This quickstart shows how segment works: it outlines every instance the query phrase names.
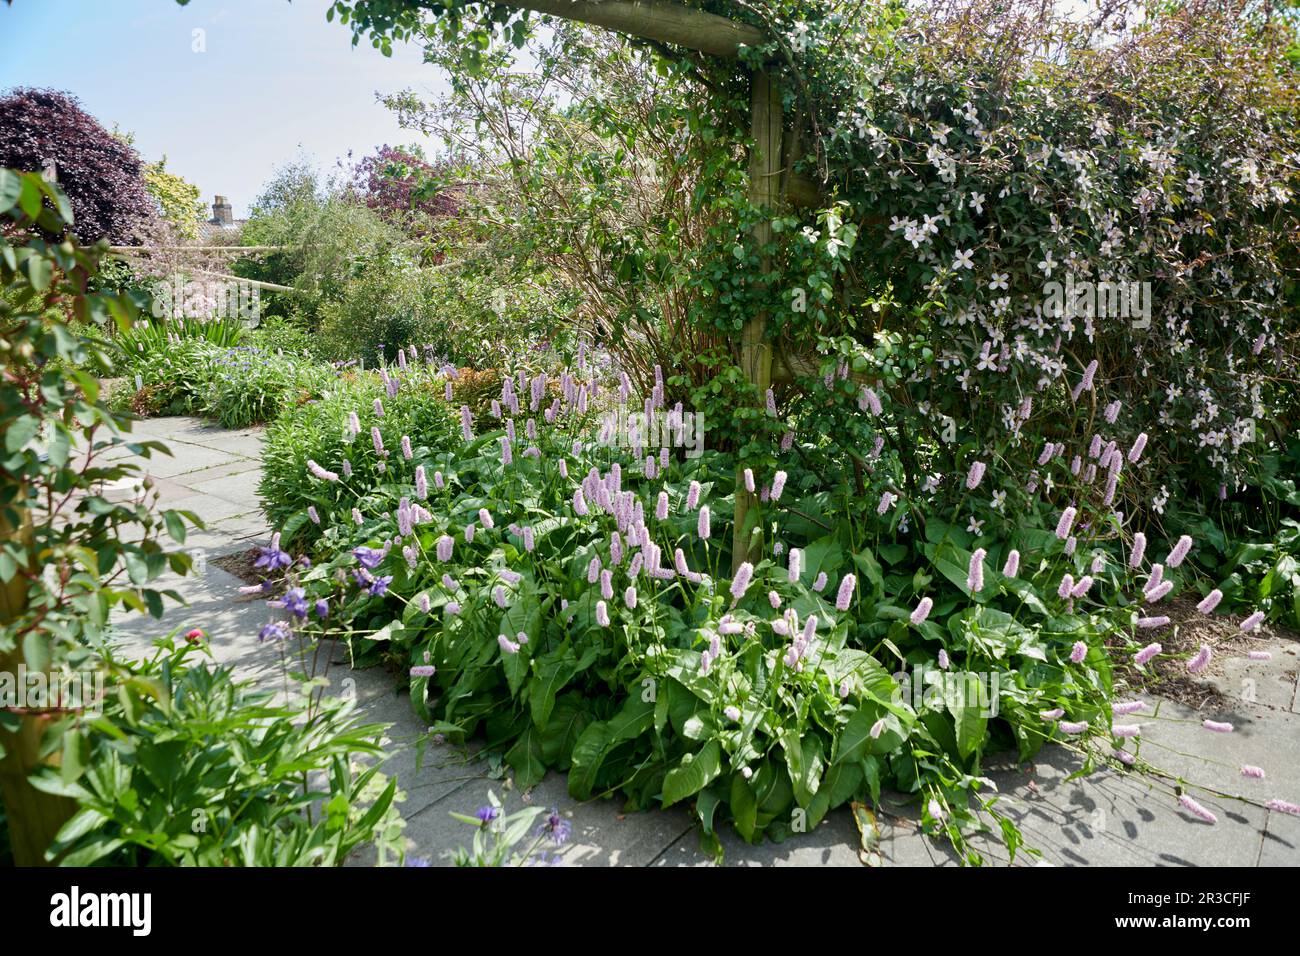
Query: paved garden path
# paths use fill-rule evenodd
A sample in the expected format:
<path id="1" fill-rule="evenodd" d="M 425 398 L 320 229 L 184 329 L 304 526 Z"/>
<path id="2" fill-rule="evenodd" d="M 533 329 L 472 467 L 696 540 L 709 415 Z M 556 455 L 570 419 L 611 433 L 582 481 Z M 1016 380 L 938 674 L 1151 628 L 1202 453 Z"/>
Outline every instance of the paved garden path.
<path id="1" fill-rule="evenodd" d="M 1047 747 L 1028 768 L 992 762 L 989 771 L 1003 795 L 1001 806 L 1019 825 L 1029 846 L 1040 848 L 1045 865 L 1300 865 L 1300 818 L 1235 801 L 1196 794 L 1219 818 L 1217 826 L 1201 822 L 1141 776 L 1105 770 L 1071 781 L 1080 760 L 1064 748 Z M 576 802 L 568 796 L 564 776 L 551 773 L 527 795 L 506 789 L 487 764 L 448 747 L 429 747 L 418 770 L 415 740 L 423 731 L 391 675 L 380 670 L 352 671 L 334 667 L 329 676 L 336 693 L 355 693 L 367 718 L 392 724 L 387 771 L 399 777 L 411 854 L 443 864 L 447 851 L 469 843 L 471 828 L 450 818 L 449 811 L 473 813 L 492 787 L 512 807 L 523 801 L 559 808 L 572 819 L 573 839 L 560 853 L 568 865 L 697 865 L 707 863 L 688 813 L 684 809 L 624 814 L 618 801 Z M 135 434 L 165 440 L 174 454 L 142 463 L 158 484 L 164 506 L 193 510 L 209 524 L 206 531 L 193 533 L 186 545 L 202 551 L 203 574 L 176 581 L 189 606 L 170 608 L 161 623 L 135 614 L 120 620 L 122 643 L 142 652 L 156 635 L 178 628 L 203 627 L 217 660 L 233 663 L 243 675 L 277 687 L 281 673 L 278 649 L 258 642 L 256 634 L 270 612 L 260 600 L 237 593 L 242 582 L 213 564 L 215 559 L 267 542 L 269 535 L 256 495 L 261 437 L 257 430 L 227 431 L 193 418 L 160 418 L 137 423 Z M 1171 701 L 1149 698 L 1158 715 L 1130 718 L 1144 724 L 1143 756 L 1164 770 L 1225 791 L 1300 802 L 1300 690 L 1297 685 L 1300 645 L 1278 638 L 1272 662 L 1229 661 L 1214 680 L 1232 705 L 1198 712 Z M 812 831 L 779 844 L 747 845 L 728 830 L 723 837 L 728 865 L 859 865 L 859 836 L 848 809 L 840 809 Z M 954 853 L 916 831 L 917 806 L 886 794 L 880 817 L 880 865 L 955 865 Z M 1235 734 L 1209 734 L 1199 724 L 1206 717 L 1234 722 Z M 972 841 L 991 862 L 1007 858 L 995 840 Z M 1266 767 L 1266 781 L 1244 780 L 1238 771 L 1242 763 Z M 363 851 L 353 862 L 370 862 Z"/>

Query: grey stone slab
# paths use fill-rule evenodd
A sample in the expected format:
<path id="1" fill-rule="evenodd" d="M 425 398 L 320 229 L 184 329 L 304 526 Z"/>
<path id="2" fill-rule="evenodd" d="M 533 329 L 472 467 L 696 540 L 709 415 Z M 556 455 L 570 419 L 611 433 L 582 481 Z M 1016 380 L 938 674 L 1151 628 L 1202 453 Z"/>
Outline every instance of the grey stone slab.
<path id="1" fill-rule="evenodd" d="M 1300 818 L 1274 810 L 1270 810 L 1266 830 L 1258 862 L 1259 866 L 1277 866 L 1296 867 L 1300 866 Z"/>
<path id="2" fill-rule="evenodd" d="M 255 459 L 240 458 L 223 465 L 218 465 L 195 472 L 189 472 L 184 475 L 184 482 L 190 486 L 213 479 L 235 474 L 240 474 L 248 472 L 260 473 L 260 463 Z"/>
<path id="3" fill-rule="evenodd" d="M 157 478 L 171 478 L 221 465 L 229 464 L 237 460 L 237 456 L 221 451 L 201 446 L 177 446 L 171 448 L 171 456 L 156 455 L 147 461 L 141 460 L 143 471 Z"/>
<path id="4" fill-rule="evenodd" d="M 1267 814 L 1259 807 L 1195 792 L 1195 798 L 1219 818 L 1214 825 L 1201 820 L 1179 805 L 1168 786 L 1134 772 L 1101 771 L 1072 781 L 1067 778 L 1081 765 L 1079 756 L 1060 747 L 1045 748 L 1030 770 L 990 773 L 1004 795 L 997 806 L 1020 827 L 1027 845 L 1042 851 L 1044 863 L 1061 866 L 1253 866 L 1258 858 Z"/>
<path id="5" fill-rule="evenodd" d="M 112 619 L 115 639 L 125 651 L 138 654 L 148 653 L 157 638 L 173 631 L 184 632 L 196 626 L 205 632 L 215 662 L 234 665 L 237 675 L 270 685 L 281 680 L 281 648 L 271 643 L 258 642 L 258 632 L 274 613 L 260 600 L 239 594 L 240 580 L 218 568 L 209 567 L 203 575 L 165 581 L 170 586 L 176 586 L 189 603 L 183 606 L 169 606 L 160 621 L 145 615 L 115 613 Z"/>
<path id="6" fill-rule="evenodd" d="M 196 493 L 212 496 L 242 506 L 247 513 L 260 510 L 260 503 L 256 493 L 261 474 L 260 470 L 250 470 L 195 482 L 189 480 L 187 476 L 177 479 L 183 482 Z"/>
<path id="7" fill-rule="evenodd" d="M 244 504 L 239 504 L 209 495 L 201 494 L 193 494 L 188 497 L 172 500 L 167 506 L 172 509 L 192 512 L 208 525 L 227 519 L 245 515 L 255 511 L 257 507 Z"/>
<path id="8" fill-rule="evenodd" d="M 1124 718 L 1143 725 L 1143 738 L 1137 752 L 1151 764 L 1196 784 L 1257 799 L 1265 784 L 1300 796 L 1300 715 L 1287 711 L 1271 709 L 1244 701 L 1229 701 L 1219 706 L 1199 711 L 1165 699 L 1153 715 Z M 1267 778 L 1260 782 L 1240 775 L 1243 764 L 1264 768 Z M 1232 733 L 1217 733 L 1203 728 L 1206 719 L 1233 724 Z"/>
<path id="9" fill-rule="evenodd" d="M 729 823 L 722 826 L 717 835 L 723 848 L 722 865 L 738 867 L 773 866 L 826 866 L 863 867 L 857 852 L 860 841 L 850 814 L 846 809 L 841 808 L 827 814 L 820 824 L 807 833 L 793 834 L 779 844 L 766 839 L 755 845 L 744 841 Z M 686 812 L 681 811 L 688 828 L 673 844 L 653 861 L 654 866 L 712 866 L 715 860 L 701 848 L 699 828 Z"/>
<path id="10" fill-rule="evenodd" d="M 1256 649 L 1269 651 L 1273 656 L 1269 661 L 1250 660 L 1243 652 L 1225 656 L 1215 662 L 1216 673 L 1205 682 L 1224 696 L 1286 711 L 1294 711 L 1298 691 L 1297 674 L 1300 669 L 1300 643 L 1274 637 L 1260 643 Z"/>

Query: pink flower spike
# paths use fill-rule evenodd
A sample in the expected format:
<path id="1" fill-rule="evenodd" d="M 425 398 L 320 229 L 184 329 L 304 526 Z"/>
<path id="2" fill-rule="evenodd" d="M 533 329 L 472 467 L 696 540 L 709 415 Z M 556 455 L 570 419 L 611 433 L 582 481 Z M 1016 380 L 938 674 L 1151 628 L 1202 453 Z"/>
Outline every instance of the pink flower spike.
<path id="1" fill-rule="evenodd" d="M 985 549 L 979 547 L 971 556 L 968 566 L 968 573 L 967 586 L 968 590 L 974 593 L 982 590 L 984 586 L 983 562 L 986 555 Z"/>
<path id="2" fill-rule="evenodd" d="M 1241 765 L 1240 772 L 1243 777 L 1255 779 L 1265 779 L 1265 771 L 1260 767 L 1252 765 Z"/>
<path id="3" fill-rule="evenodd" d="M 1054 709 L 1040 712 L 1040 716 L 1045 720 L 1051 721 L 1054 720 L 1058 720 L 1063 716 L 1065 712 L 1063 708 L 1056 708 Z"/>
<path id="4" fill-rule="evenodd" d="M 986 471 L 986 464 L 982 462 L 977 461 L 972 463 L 967 476 L 966 484 L 967 490 L 974 490 L 980 483 Z"/>
<path id="5" fill-rule="evenodd" d="M 939 667 L 944 670 L 950 669 L 950 659 L 945 649 L 940 649 L 937 658 Z"/>
<path id="6" fill-rule="evenodd" d="M 1072 722 L 1062 721 L 1058 725 L 1059 729 L 1064 733 L 1073 735 L 1082 734 L 1088 730 L 1089 725 L 1087 721 Z"/>
<path id="7" fill-rule="evenodd" d="M 1144 665 L 1163 651 L 1162 645 L 1158 643 L 1151 643 L 1139 651 L 1134 657 L 1134 662 L 1139 665 Z"/>
<path id="8" fill-rule="evenodd" d="M 1276 798 L 1269 800 L 1266 805 L 1268 809 L 1275 810 L 1288 814 L 1300 816 L 1300 805 L 1292 803 Z"/>
<path id="9" fill-rule="evenodd" d="M 1196 816 L 1208 823 L 1214 824 L 1217 823 L 1217 817 L 1213 813 L 1186 794 L 1179 797 L 1179 802 L 1183 807 Z"/>
<path id="10" fill-rule="evenodd" d="M 1175 546 L 1171 551 L 1166 561 L 1168 567 L 1175 568 L 1179 566 L 1190 551 L 1193 543 L 1191 536 L 1183 535 L 1179 539 Z"/>
<path id="11" fill-rule="evenodd" d="M 1077 510 L 1073 507 L 1067 507 L 1063 512 L 1058 522 L 1055 533 L 1057 538 L 1061 540 L 1066 540 L 1070 535 L 1071 529 L 1077 515 Z"/>
<path id="12" fill-rule="evenodd" d="M 914 626 L 918 626 L 926 620 L 933 606 L 933 602 L 931 598 L 927 596 L 920 600 L 910 616 L 910 621 Z"/>
<path id="13" fill-rule="evenodd" d="M 1198 674 L 1207 666 L 1211 659 L 1212 653 L 1209 645 L 1202 644 L 1198 652 L 1187 664 L 1187 670 L 1193 674 Z"/>
<path id="14" fill-rule="evenodd" d="M 1137 620 L 1137 627 L 1143 629 L 1155 629 L 1169 624 L 1171 619 L 1167 616 L 1154 616 L 1152 617 L 1142 617 Z"/>
<path id="15" fill-rule="evenodd" d="M 1145 703 L 1140 701 L 1132 701 L 1134 702 L 1117 703 L 1112 706 L 1112 713 L 1116 716 L 1123 716 L 1138 712 L 1146 708 Z"/>
<path id="16" fill-rule="evenodd" d="M 1129 561 L 1129 566 L 1135 569 L 1140 567 L 1145 550 L 1147 542 L 1145 534 L 1141 532 L 1135 533 Z"/>
<path id="17" fill-rule="evenodd" d="M 1113 756 L 1125 765 L 1132 766 L 1136 761 L 1135 755 L 1118 748 L 1113 749 Z"/>
<path id="18" fill-rule="evenodd" d="M 852 574 L 847 574 L 842 578 L 837 592 L 836 603 L 836 609 L 839 611 L 847 611 L 849 607 L 856 584 L 856 577 Z"/>
<path id="19" fill-rule="evenodd" d="M 1257 651 L 1249 651 L 1247 654 L 1248 659 L 1258 661 L 1264 661 L 1271 660 L 1272 656 L 1272 653 L 1268 651 Z"/>
<path id="20" fill-rule="evenodd" d="M 1175 582 L 1169 581 L 1165 581 L 1146 592 L 1145 598 L 1148 603 L 1156 603 L 1168 595 L 1173 588 Z"/>
<path id="21" fill-rule="evenodd" d="M 1018 551 L 1014 549 L 1009 552 L 1002 572 L 1005 577 L 1011 578 L 1015 578 L 1019 569 L 1020 555 Z"/>
<path id="22" fill-rule="evenodd" d="M 1112 730 L 1113 736 L 1120 739 L 1127 739 L 1139 736 L 1141 732 L 1140 725 L 1132 724 L 1134 725 L 1113 725 Z"/>
<path id="23" fill-rule="evenodd" d="M 1265 617 L 1265 613 L 1261 611 L 1256 611 L 1240 623 L 1240 630 L 1243 632 L 1250 632 L 1256 629 Z"/>
<path id="24" fill-rule="evenodd" d="M 1206 729 L 1216 733 L 1232 733 L 1234 730 L 1234 725 L 1229 722 L 1220 722 L 1207 719 L 1203 721 L 1203 727 Z"/>
<path id="25" fill-rule="evenodd" d="M 1214 589 L 1201 600 L 1196 606 L 1197 611 L 1204 615 L 1209 615 L 1214 611 L 1221 601 L 1223 597 L 1222 592 L 1218 589 Z"/>
<path id="26" fill-rule="evenodd" d="M 1088 648 L 1086 643 L 1082 641 L 1077 641 L 1073 646 L 1070 656 L 1070 661 L 1077 664 L 1082 662 L 1086 657 Z"/>
<path id="27" fill-rule="evenodd" d="M 869 734 L 872 739 L 878 739 L 883 731 L 886 723 L 884 716 L 873 724 L 870 730 Z"/>

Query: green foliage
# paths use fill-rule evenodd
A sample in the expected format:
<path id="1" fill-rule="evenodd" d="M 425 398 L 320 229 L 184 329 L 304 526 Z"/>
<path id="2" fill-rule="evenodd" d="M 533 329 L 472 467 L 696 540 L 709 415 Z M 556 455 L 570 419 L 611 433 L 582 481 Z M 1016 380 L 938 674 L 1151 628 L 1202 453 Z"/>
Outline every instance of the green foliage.
<path id="1" fill-rule="evenodd" d="M 459 848 L 452 853 L 453 864 L 459 867 L 496 867 L 534 865 L 545 862 L 545 853 L 535 857 L 534 853 L 544 842 L 545 834 L 537 832 L 537 820 L 548 812 L 543 807 L 524 807 L 506 814 L 495 792 L 488 790 L 488 803 L 474 816 L 452 812 L 451 817 L 476 828 L 470 849 Z"/>
<path id="2" fill-rule="evenodd" d="M 119 448 L 147 457 L 165 447 L 156 441 L 132 441 L 124 432 L 129 424 L 101 402 L 96 374 L 111 375 L 111 357 L 98 341 L 70 332 L 62 308 L 85 324 L 129 326 L 134 311 L 129 298 L 85 293 L 86 278 L 95 272 L 101 251 L 31 238 L 19 246 L 0 239 L 0 278 L 7 290 L 0 302 L 4 377 L 0 389 L 0 429 L 4 435 L 0 489 L 0 521 L 10 530 L 33 524 L 31 540 L 8 533 L 0 547 L 0 582 L 26 596 L 19 608 L 6 608 L 9 623 L 0 634 L 0 655 L 14 652 L 20 644 L 32 667 L 43 666 L 77 645 L 82 636 L 102 632 L 110 609 L 120 604 L 161 616 L 165 592 L 151 586 L 168 568 L 183 573 L 189 566 L 189 556 L 163 548 L 162 535 L 183 543 L 186 523 L 198 520 L 185 512 L 155 512 L 147 503 L 108 500 L 103 486 L 140 476 L 136 466 L 106 457 Z M 0 170 L 0 213 L 24 226 L 35 217 L 52 232 L 69 212 L 62 194 L 35 175 Z"/>
<path id="3" fill-rule="evenodd" d="M 141 169 L 145 187 L 157 203 L 164 220 L 171 225 L 179 238 L 186 240 L 198 239 L 200 223 L 204 220 L 204 208 L 200 200 L 200 191 L 198 187 L 166 169 L 166 156 L 156 163 L 147 164 Z"/>
<path id="4" fill-rule="evenodd" d="M 120 365 L 127 366 L 169 351 L 186 340 L 198 340 L 225 348 L 233 347 L 239 344 L 244 335 L 245 328 L 242 322 L 235 318 L 208 319 L 196 318 L 182 318 L 168 320 L 140 321 L 113 337 L 113 342 L 124 352 Z"/>
<path id="5" fill-rule="evenodd" d="M 387 781 L 376 764 L 361 770 L 358 758 L 378 758 L 385 725 L 362 725 L 353 713 L 354 703 L 325 698 L 309 705 L 305 687 L 287 704 L 274 704 L 271 694 L 235 680 L 230 666 L 206 666 L 193 645 L 165 640 L 153 657 L 129 668 L 108 662 L 112 674 L 103 712 L 65 736 L 65 753 L 76 754 L 76 761 L 37 777 L 34 782 L 43 792 L 75 798 L 80 809 L 61 831 L 50 852 L 64 866 L 338 866 L 360 844 L 378 839 L 381 862 L 400 853 L 397 780 Z"/>
<path id="6" fill-rule="evenodd" d="M 319 423 L 281 420 L 268 440 L 267 510 L 289 535 L 310 525 L 299 509 L 310 500 L 320 521 L 310 570 L 293 572 L 293 585 L 329 602 L 330 621 L 301 623 L 304 634 L 346 636 L 355 664 L 397 659 L 411 666 L 412 706 L 433 731 L 458 742 L 480 734 L 513 770 L 516 786 L 532 787 L 549 767 L 566 772 L 576 800 L 620 791 L 633 809 L 690 802 L 715 849 L 717 828 L 728 819 L 746 840 L 783 837 L 816 825 L 830 809 L 888 786 L 937 802 L 929 823 L 976 861 L 962 834 L 1004 820 L 982 785 L 981 762 L 987 752 L 1012 749 L 1024 760 L 1051 738 L 1085 750 L 1109 747 L 1111 662 L 1104 645 L 1117 633 L 1133 633 L 1134 608 L 1126 594 L 1136 578 L 1102 525 L 1075 547 L 1052 534 L 1055 514 L 1033 508 L 993 528 L 972 530 L 932 510 L 911 534 L 896 509 L 879 516 L 846 487 L 829 485 L 811 471 L 791 474 L 782 498 L 761 511 L 767 548 L 740 600 L 728 586 L 729 536 L 718 534 L 734 508 L 735 458 L 708 451 L 696 460 L 671 457 L 665 473 L 648 480 L 625 459 L 619 489 L 638 503 L 658 554 L 677 571 L 650 573 L 649 549 L 629 561 L 636 533 L 592 499 L 578 509 L 576 487 L 592 467 L 607 480 L 620 455 L 593 440 L 592 421 L 569 410 L 531 437 L 520 434 L 507 464 L 500 429 L 435 443 L 413 436 L 412 458 L 379 454 L 363 435 L 366 424 L 382 425 L 387 448 L 403 405 L 440 392 L 412 373 L 377 417 L 358 393 L 321 412 Z M 697 513 L 685 505 L 693 481 L 712 512 L 715 537 L 699 538 Z M 1086 601 L 1058 595 L 1064 573 L 1096 579 Z M 1075 740 L 1042 714 L 1056 709 L 1094 729 Z M 984 583 L 973 593 L 966 581 L 974 550 L 983 547 Z M 346 440 L 348 406 L 361 409 L 362 439 Z M 358 548 L 376 548 L 380 564 L 368 572 L 358 565 Z M 793 581 L 781 557 L 798 547 L 802 569 Z M 928 618 L 912 623 L 910 614 L 924 596 L 934 603 Z M 1012 547 L 1021 555 L 1017 574 L 998 573 Z M 807 624 L 811 638 L 800 654 L 790 648 Z M 312 474 L 302 467 L 305 456 L 335 475 Z M 851 574 L 846 606 L 839 607 L 838 584 Z M 660 490 L 667 496 L 667 515 L 653 518 Z"/>
<path id="7" fill-rule="evenodd" d="M 265 439 L 262 476 L 259 491 L 269 521 L 283 532 L 285 542 L 309 547 L 321 531 L 308 517 L 307 508 L 314 505 L 319 513 L 346 513 L 353 503 L 352 496 L 339 485 L 323 482 L 311 475 L 305 464 L 309 460 L 339 474 L 351 467 L 359 487 L 384 486 L 389 462 L 373 453 L 373 439 L 366 431 L 354 435 L 350 429 L 350 414 L 370 415 L 376 395 L 383 395 L 385 416 L 372 419 L 390 456 L 400 456 L 402 436 L 408 436 L 414 447 L 433 454 L 451 447 L 456 428 L 455 417 L 443 399 L 443 390 L 429 370 L 419 370 L 404 382 L 397 402 L 382 394 L 378 373 L 346 373 L 323 390 L 319 399 L 286 409 L 269 426 Z"/>

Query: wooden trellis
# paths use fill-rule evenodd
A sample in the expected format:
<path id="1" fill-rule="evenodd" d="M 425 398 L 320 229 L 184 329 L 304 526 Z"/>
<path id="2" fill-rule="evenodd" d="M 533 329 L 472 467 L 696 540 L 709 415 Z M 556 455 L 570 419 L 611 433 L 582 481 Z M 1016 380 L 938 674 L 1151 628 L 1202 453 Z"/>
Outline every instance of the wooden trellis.
<path id="1" fill-rule="evenodd" d="M 498 0 L 499 5 L 577 21 L 647 40 L 687 49 L 722 58 L 736 58 L 742 46 L 758 46 L 770 39 L 762 29 L 666 0 Z M 751 204 L 775 210 L 780 205 L 783 179 L 785 200 L 794 205 L 814 205 L 820 189 L 810 180 L 783 168 L 783 115 L 779 89 L 767 71 L 757 70 L 751 76 L 751 135 L 754 145 L 749 162 Z M 751 317 L 743 328 L 740 346 L 740 365 L 750 383 L 763 395 L 773 381 L 773 351 L 767 339 L 768 315 L 762 312 Z M 761 528 L 752 519 L 757 497 L 746 490 L 738 466 L 733 543 L 733 570 L 745 561 L 756 561 L 762 552 Z M 760 246 L 771 240 L 771 226 L 765 219 L 753 228 L 752 235 Z M 779 369 L 787 375 L 810 364 L 805 360 L 782 357 Z"/>

